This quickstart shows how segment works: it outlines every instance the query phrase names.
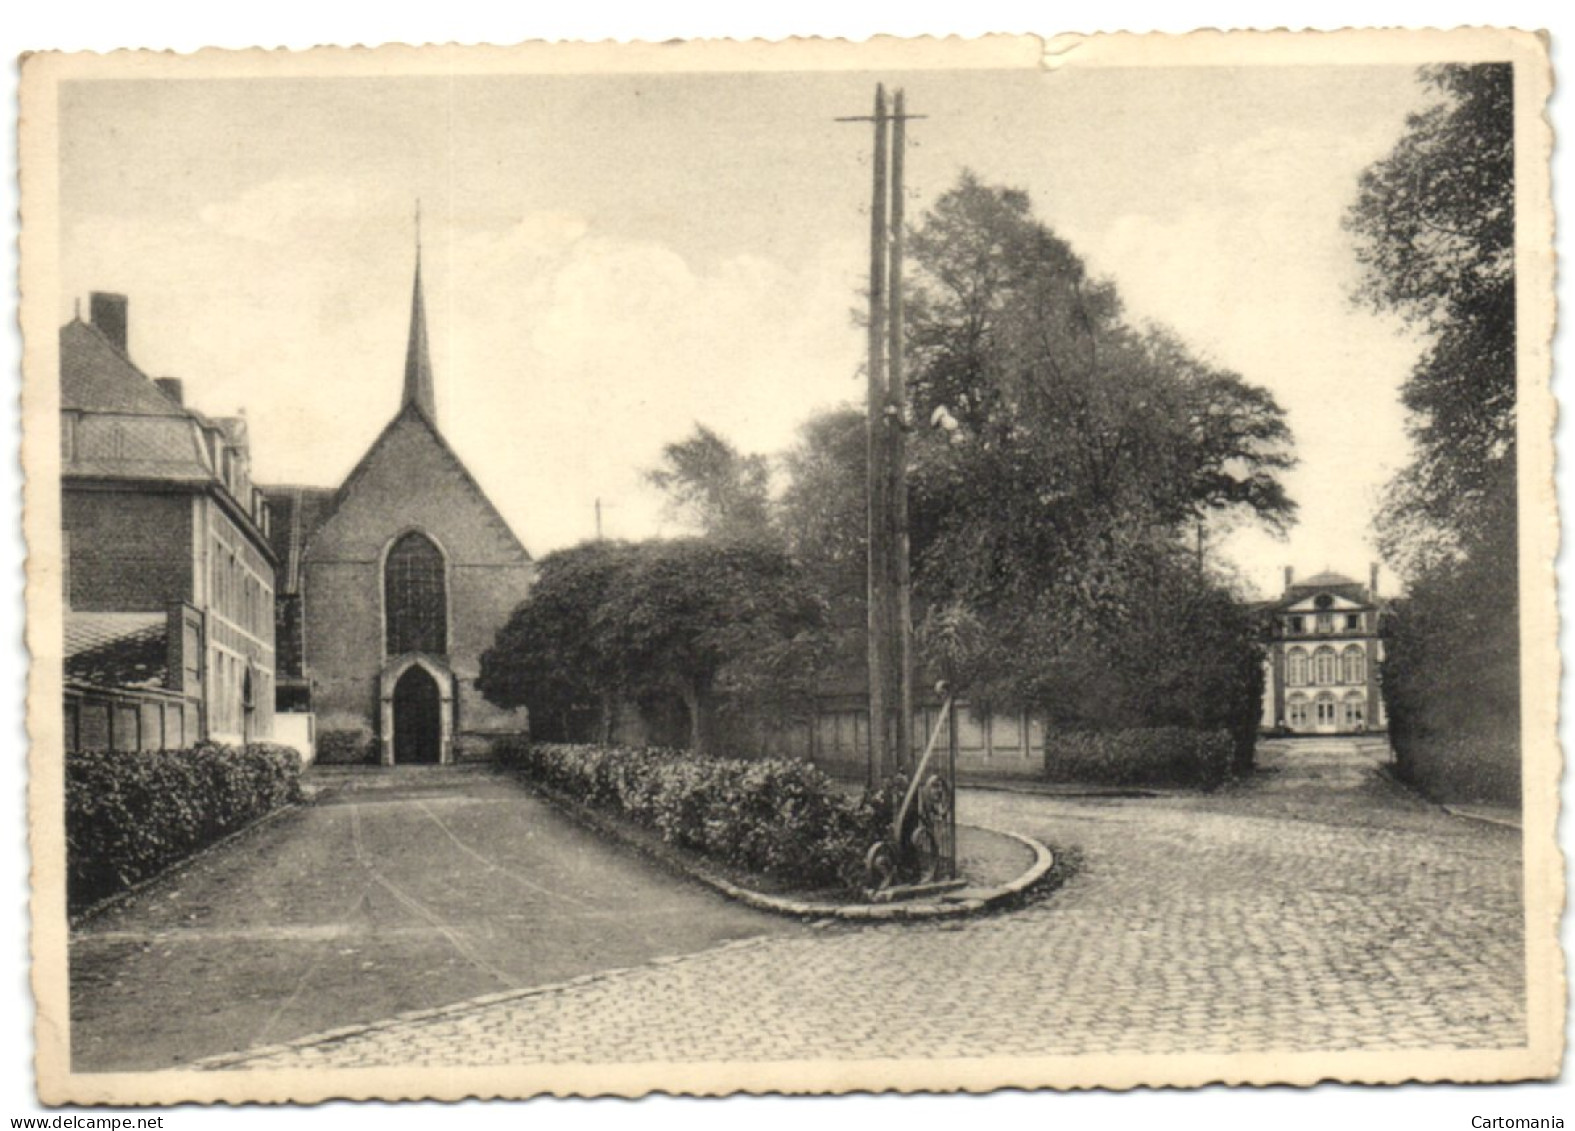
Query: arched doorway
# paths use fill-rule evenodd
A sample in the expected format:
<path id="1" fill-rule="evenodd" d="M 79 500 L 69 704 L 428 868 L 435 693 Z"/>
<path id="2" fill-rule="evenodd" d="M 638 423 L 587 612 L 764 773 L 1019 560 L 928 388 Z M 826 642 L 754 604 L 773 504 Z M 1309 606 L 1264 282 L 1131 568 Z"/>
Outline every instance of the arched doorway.
<path id="1" fill-rule="evenodd" d="M 441 697 L 437 683 L 421 664 L 412 664 L 398 679 L 392 695 L 393 737 L 393 759 L 396 764 L 435 764 L 440 761 L 441 743 Z"/>

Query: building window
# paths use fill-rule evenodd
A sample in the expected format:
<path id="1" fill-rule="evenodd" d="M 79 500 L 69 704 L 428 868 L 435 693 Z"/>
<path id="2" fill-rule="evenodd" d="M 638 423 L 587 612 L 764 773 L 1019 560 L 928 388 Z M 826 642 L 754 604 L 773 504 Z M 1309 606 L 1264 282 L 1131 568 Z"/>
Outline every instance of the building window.
<path id="1" fill-rule="evenodd" d="M 1289 630 L 1291 633 L 1300 634 L 1305 631 L 1305 619 L 1301 616 L 1294 616 L 1289 618 Z"/>
<path id="2" fill-rule="evenodd" d="M 1304 696 L 1295 695 L 1290 698 L 1288 705 L 1288 725 L 1294 729 L 1303 729 L 1307 727 L 1309 722 L 1308 715 L 1308 704 Z"/>
<path id="3" fill-rule="evenodd" d="M 1319 613 L 1316 618 L 1317 632 L 1322 633 L 1329 633 L 1333 631 L 1333 618 L 1331 614 L 1325 613 Z"/>
<path id="4" fill-rule="evenodd" d="M 1330 685 L 1337 682 L 1337 656 L 1332 648 L 1325 647 L 1319 649 L 1314 656 L 1313 663 L 1314 673 L 1314 682 L 1319 685 Z"/>
<path id="5" fill-rule="evenodd" d="M 1349 684 L 1359 684 L 1365 682 L 1366 677 L 1365 666 L 1365 654 L 1362 648 L 1354 646 L 1346 648 L 1342 656 L 1342 682 Z"/>
<path id="6" fill-rule="evenodd" d="M 385 564 L 385 590 L 386 650 L 389 655 L 417 652 L 441 655 L 446 653 L 447 621 L 447 602 L 444 560 L 441 553 L 431 539 L 417 531 L 402 535 L 389 551 Z"/>
<path id="7" fill-rule="evenodd" d="M 1358 694 L 1354 693 L 1346 697 L 1343 704 L 1344 714 L 1343 723 L 1346 727 L 1355 728 L 1362 727 L 1364 720 L 1365 699 Z"/>
<path id="8" fill-rule="evenodd" d="M 1287 662 L 1287 685 L 1292 686 L 1305 686 L 1309 681 L 1308 654 L 1300 648 L 1289 651 Z"/>
<path id="9" fill-rule="evenodd" d="M 1321 696 L 1316 703 L 1316 719 L 1319 727 L 1333 727 L 1336 723 L 1336 704 L 1332 696 L 1326 694 Z"/>
<path id="10" fill-rule="evenodd" d="M 1345 620 L 1345 626 L 1348 631 L 1359 631 L 1361 628 L 1361 618 L 1360 614 L 1347 614 Z"/>

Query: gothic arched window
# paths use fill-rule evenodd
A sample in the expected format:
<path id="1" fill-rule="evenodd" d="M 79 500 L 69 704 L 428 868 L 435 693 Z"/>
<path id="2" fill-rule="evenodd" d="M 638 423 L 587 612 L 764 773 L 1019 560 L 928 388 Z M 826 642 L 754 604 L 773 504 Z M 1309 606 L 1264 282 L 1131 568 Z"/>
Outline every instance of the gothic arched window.
<path id="1" fill-rule="evenodd" d="M 413 531 L 402 535 L 389 551 L 384 565 L 386 652 L 391 656 L 414 651 L 442 655 L 446 653 L 447 619 L 447 600 L 444 558 L 433 541 L 421 533 Z"/>

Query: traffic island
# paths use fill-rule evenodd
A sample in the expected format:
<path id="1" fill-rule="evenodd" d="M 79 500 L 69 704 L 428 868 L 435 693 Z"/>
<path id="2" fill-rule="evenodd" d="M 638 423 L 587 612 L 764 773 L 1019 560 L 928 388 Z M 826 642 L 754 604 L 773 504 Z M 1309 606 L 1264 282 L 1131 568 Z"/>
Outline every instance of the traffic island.
<path id="1" fill-rule="evenodd" d="M 521 781 L 521 785 L 573 819 L 740 903 L 764 911 L 807 919 L 859 921 L 907 921 L 962 917 L 997 909 L 1024 895 L 1047 878 L 1056 864 L 1050 849 L 1038 841 L 1022 834 L 961 823 L 957 824 L 958 868 L 963 885 L 900 901 L 878 903 L 759 890 L 752 878 L 726 872 L 713 863 L 664 841 L 653 831 L 586 806 L 565 793 L 535 781 Z"/>

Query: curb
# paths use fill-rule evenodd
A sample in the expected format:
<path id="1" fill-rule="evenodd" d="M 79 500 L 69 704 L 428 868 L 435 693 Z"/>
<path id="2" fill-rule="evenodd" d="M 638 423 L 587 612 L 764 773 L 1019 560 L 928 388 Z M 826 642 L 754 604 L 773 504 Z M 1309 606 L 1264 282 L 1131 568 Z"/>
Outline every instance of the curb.
<path id="1" fill-rule="evenodd" d="M 1469 809 L 1450 804 L 1440 804 L 1440 808 L 1453 817 L 1517 831 L 1523 831 L 1523 826 L 1520 821 L 1483 812 L 1474 812 Z"/>
<path id="2" fill-rule="evenodd" d="M 615 821 L 545 787 L 515 778 L 516 782 L 569 817 L 596 832 L 654 858 L 670 868 L 754 909 L 796 917 L 853 921 L 910 921 L 960 917 L 981 913 L 1014 898 L 1044 878 L 1055 862 L 1050 850 L 1035 839 L 1013 832 L 976 825 L 966 826 L 1014 839 L 1034 853 L 1034 864 L 1009 883 L 958 898 L 931 903 L 842 904 L 802 900 L 759 892 L 745 887 L 697 865 L 662 842 L 646 843 L 629 836 Z"/>
<path id="3" fill-rule="evenodd" d="M 1117 800 L 1129 799 L 1142 800 L 1192 796 L 1202 791 L 1168 790 L 1140 787 L 1071 787 L 1065 790 L 1041 788 L 1031 782 L 1019 783 L 1005 780 L 977 781 L 961 779 L 956 782 L 956 789 L 1012 793 L 1017 795 L 1041 797 L 1053 800 L 1075 800 L 1094 799 Z"/>
<path id="4" fill-rule="evenodd" d="M 76 931 L 94 919 L 158 884 L 175 877 L 213 853 L 285 814 L 311 805 L 315 799 L 303 796 L 301 801 L 292 802 L 274 809 L 224 836 L 171 863 L 158 872 L 99 900 L 80 911 L 68 917 L 68 931 Z"/>
<path id="5" fill-rule="evenodd" d="M 1521 822 L 1484 813 L 1470 811 L 1470 806 L 1464 807 L 1437 801 L 1423 793 L 1420 789 L 1397 774 L 1391 764 L 1385 763 L 1377 767 L 1378 774 L 1387 781 L 1404 791 L 1414 800 L 1430 807 L 1435 808 L 1454 818 L 1481 823 L 1496 827 L 1524 831 Z"/>

